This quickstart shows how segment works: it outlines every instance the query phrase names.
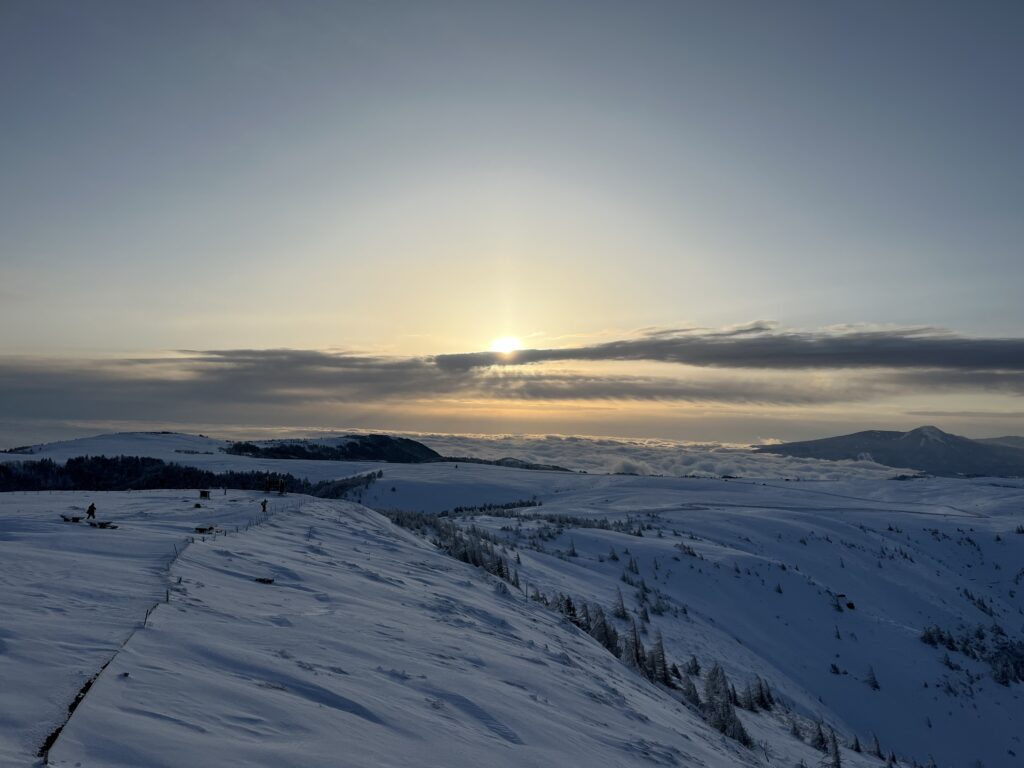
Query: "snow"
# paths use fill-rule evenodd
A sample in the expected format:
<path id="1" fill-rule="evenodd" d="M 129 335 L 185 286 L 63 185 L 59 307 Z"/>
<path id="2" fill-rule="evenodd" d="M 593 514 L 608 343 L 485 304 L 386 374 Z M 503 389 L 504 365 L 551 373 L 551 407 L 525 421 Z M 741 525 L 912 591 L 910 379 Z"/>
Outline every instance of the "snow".
<path id="1" fill-rule="evenodd" d="M 535 463 L 561 466 L 575 471 L 651 475 L 720 477 L 737 476 L 781 479 L 788 478 L 837 480 L 888 478 L 901 471 L 869 461 L 830 461 L 757 453 L 745 446 L 675 441 L 567 436 L 482 436 L 406 434 L 445 456 L 469 456 L 492 460 L 511 457 Z M 267 463 L 276 461 L 233 456 L 222 452 L 234 441 L 168 432 L 140 432 L 109 434 L 50 443 L 33 447 L 33 454 L 0 454 L 0 462 L 47 458 L 60 462 L 82 455 L 145 455 L 216 471 L 231 469 L 280 469 L 320 480 L 354 473 L 352 462 L 305 462 L 289 459 L 287 464 Z M 322 435 L 308 439 L 315 444 L 336 447 L 352 439 L 345 435 Z M 295 439 L 252 441 L 259 445 L 290 443 Z"/>
<path id="2" fill-rule="evenodd" d="M 646 751 L 655 764 L 716 765 L 754 764 L 741 750 L 708 730 L 695 715 L 631 673 L 588 638 L 522 597 L 501 594 L 473 568 L 452 561 L 369 510 L 345 503 L 295 499 L 298 507 L 243 535 L 191 546 L 171 570 L 172 600 L 157 609 L 98 680 L 51 753 L 50 764 L 125 766 L 184 764 L 265 766 L 550 765 L 572 760 L 579 764 L 634 765 Z M 274 577 L 271 586 L 253 581 L 255 575 Z"/>
<path id="3" fill-rule="evenodd" d="M 165 597 L 167 566 L 198 525 L 242 526 L 259 511 L 254 498 L 240 492 L 216 496 L 196 510 L 196 492 L 161 491 L 123 494 L 28 493 L 0 494 L 0 682 L 0 765 L 25 765 L 52 729 L 61 723 L 77 690 L 110 659 L 142 621 L 147 610 Z M 97 504 L 98 518 L 113 520 L 119 528 L 103 530 L 61 521 L 59 514 L 82 516 L 90 501 Z"/>
<path id="4" fill-rule="evenodd" d="M 385 476 L 360 493 L 361 503 L 271 496 L 271 519 L 245 531 L 261 496 L 229 490 L 194 508 L 196 492 L 0 494 L 0 764 L 27 765 L 45 736 L 63 721 L 76 691 L 109 661 L 49 753 L 53 765 L 681 765 L 816 765 L 821 755 L 789 735 L 789 721 L 781 713 L 740 714 L 759 747 L 748 751 L 722 738 L 668 692 L 643 680 L 558 615 L 388 521 L 372 509 L 426 511 L 530 500 L 542 505 L 448 519 L 485 527 L 517 549 L 519 578 L 536 588 L 609 608 L 620 588 L 630 610 L 638 608 L 637 589 L 622 580 L 628 558 L 667 609 L 651 616 L 644 643 L 662 631 L 670 660 L 720 661 L 737 687 L 760 674 L 805 725 L 820 718 L 845 739 L 878 735 L 885 750 L 944 767 L 1021 765 L 1024 684 L 997 685 L 986 663 L 951 650 L 952 669 L 942 663 L 945 650 L 920 642 L 921 629 L 932 624 L 957 633 L 998 623 L 1012 640 L 1024 641 L 1024 534 L 1024 481 L 938 478 L 894 482 L 881 473 L 854 471 L 842 479 L 783 481 L 772 470 L 738 479 L 605 475 L 520 470 L 476 464 L 393 464 L 266 460 L 226 455 L 213 438 L 138 434 L 54 444 L 33 455 L 4 455 L 5 460 L 70 457 L 81 453 L 153 455 L 210 469 L 271 469 L 322 480 L 382 468 Z M 107 532 L 60 522 L 58 515 L 92 502 L 121 527 Z M 205 521 L 227 533 L 185 545 Z M 878 760 L 843 749 L 844 765 L 880 766 Z M 874 691 L 863 681 L 871 668 L 882 686 Z M 591 526 L 627 522 L 626 532 Z"/>

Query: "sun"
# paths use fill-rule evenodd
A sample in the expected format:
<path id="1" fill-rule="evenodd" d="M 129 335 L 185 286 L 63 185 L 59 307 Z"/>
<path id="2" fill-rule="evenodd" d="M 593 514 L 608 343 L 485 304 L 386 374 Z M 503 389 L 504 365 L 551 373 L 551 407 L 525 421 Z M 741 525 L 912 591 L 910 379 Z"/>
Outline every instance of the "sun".
<path id="1" fill-rule="evenodd" d="M 491 344 L 491 351 L 506 354 L 519 350 L 521 346 L 519 339 L 512 336 L 505 336 L 493 340 Z"/>

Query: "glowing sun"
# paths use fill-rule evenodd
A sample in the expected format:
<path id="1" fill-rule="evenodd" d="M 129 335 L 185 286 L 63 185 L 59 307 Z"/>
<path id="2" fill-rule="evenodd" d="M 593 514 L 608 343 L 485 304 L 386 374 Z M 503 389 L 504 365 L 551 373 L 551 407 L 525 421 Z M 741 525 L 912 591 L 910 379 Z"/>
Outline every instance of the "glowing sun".
<path id="1" fill-rule="evenodd" d="M 491 347 L 491 351 L 506 354 L 519 350 L 521 346 L 519 339 L 512 336 L 506 336 L 492 340 Z"/>

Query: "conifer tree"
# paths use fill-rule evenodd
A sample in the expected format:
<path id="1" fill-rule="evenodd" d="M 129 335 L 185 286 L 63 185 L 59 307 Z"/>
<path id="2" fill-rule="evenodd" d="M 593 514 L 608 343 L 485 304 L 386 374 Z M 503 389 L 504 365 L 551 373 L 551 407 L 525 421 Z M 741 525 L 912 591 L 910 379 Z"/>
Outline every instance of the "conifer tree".
<path id="1" fill-rule="evenodd" d="M 654 681 L 661 683 L 669 687 L 673 686 L 663 644 L 663 638 L 660 630 L 656 636 L 654 644 L 651 650 L 651 673 Z"/>
<path id="2" fill-rule="evenodd" d="M 884 755 L 879 742 L 877 735 L 873 734 L 873 744 L 870 753 L 874 756 L 880 759 L 884 759 Z"/>
<path id="3" fill-rule="evenodd" d="M 767 683 L 759 676 L 755 676 L 755 702 L 758 707 L 769 711 L 773 709 L 775 704 L 774 698 Z"/>
<path id="4" fill-rule="evenodd" d="M 815 729 L 812 734 L 810 744 L 814 748 L 822 752 L 826 752 L 828 744 L 820 721 L 815 723 Z"/>
<path id="5" fill-rule="evenodd" d="M 701 700 L 697 689 L 690 676 L 684 674 L 681 680 L 680 687 L 684 700 L 697 708 L 701 708 Z"/>
<path id="6" fill-rule="evenodd" d="M 622 660 L 629 667 L 642 673 L 646 673 L 646 653 L 635 621 L 633 621 L 625 636 L 622 646 Z"/>
<path id="7" fill-rule="evenodd" d="M 628 615 L 625 606 L 621 590 L 617 590 L 617 598 L 612 611 L 614 617 L 621 619 L 626 619 Z"/>
<path id="8" fill-rule="evenodd" d="M 718 731 L 746 746 L 751 746 L 753 742 L 747 733 L 733 707 L 732 690 L 725 673 L 721 666 L 716 662 L 709 672 L 705 684 L 704 711 L 707 722 Z"/>
<path id="9" fill-rule="evenodd" d="M 757 709 L 754 692 L 750 684 L 748 683 L 739 695 L 738 702 L 738 706 L 749 711 L 756 711 Z"/>
<path id="10" fill-rule="evenodd" d="M 842 768 L 841 758 L 837 739 L 834 731 L 830 728 L 828 740 L 828 768 Z"/>

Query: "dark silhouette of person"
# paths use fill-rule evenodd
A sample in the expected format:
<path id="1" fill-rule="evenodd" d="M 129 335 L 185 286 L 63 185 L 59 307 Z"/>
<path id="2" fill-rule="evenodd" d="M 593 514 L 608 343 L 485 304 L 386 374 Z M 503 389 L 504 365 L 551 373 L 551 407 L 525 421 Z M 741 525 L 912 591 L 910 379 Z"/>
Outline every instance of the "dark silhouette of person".
<path id="1" fill-rule="evenodd" d="M 261 501 L 261 509 L 264 514 L 266 512 L 267 504 L 267 500 L 265 499 Z"/>
<path id="2" fill-rule="evenodd" d="M 86 512 L 86 519 L 96 519 L 96 507 L 94 503 L 90 503 L 90 504 Z"/>

